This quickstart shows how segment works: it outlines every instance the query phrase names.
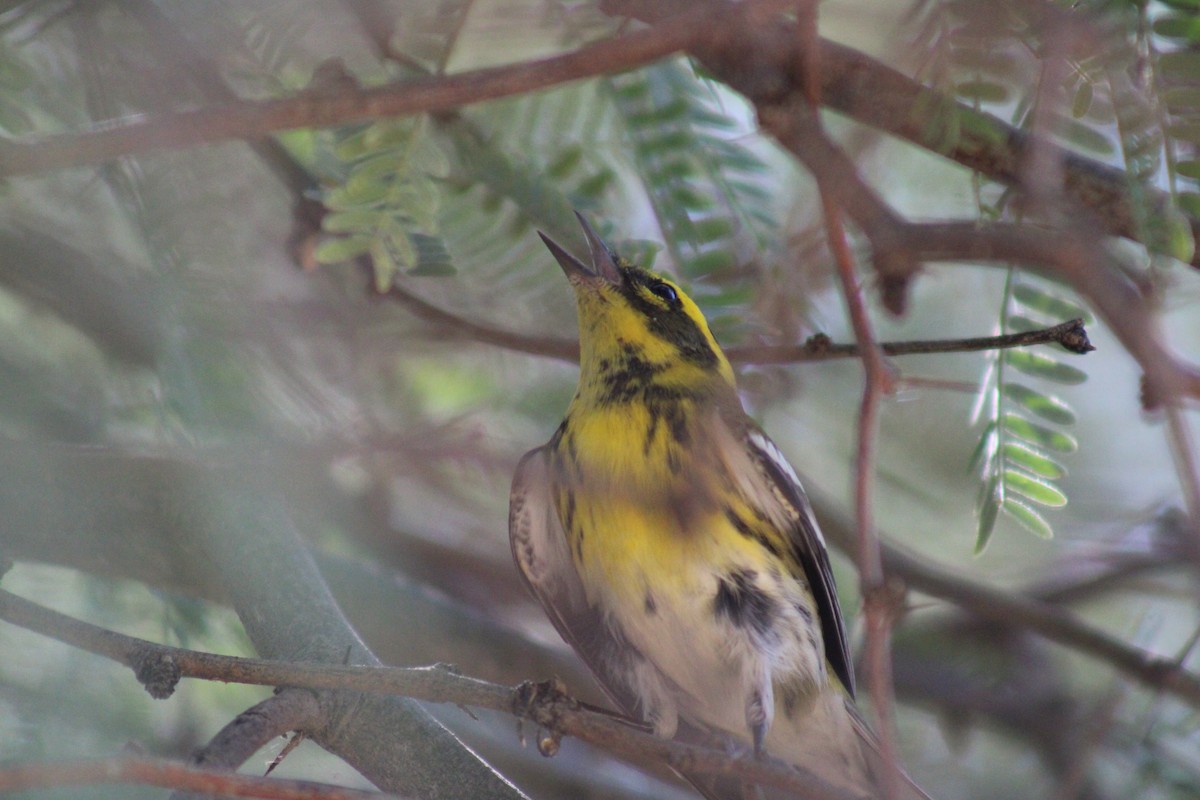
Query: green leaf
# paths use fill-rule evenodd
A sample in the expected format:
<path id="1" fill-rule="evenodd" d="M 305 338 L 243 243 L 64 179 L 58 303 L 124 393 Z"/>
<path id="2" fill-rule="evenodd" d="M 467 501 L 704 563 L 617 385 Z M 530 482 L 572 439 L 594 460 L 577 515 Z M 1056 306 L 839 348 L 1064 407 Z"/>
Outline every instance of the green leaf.
<path id="1" fill-rule="evenodd" d="M 597 198 L 605 192 L 609 186 L 611 186 L 615 179 L 615 173 L 610 170 L 604 169 L 581 182 L 575 189 L 575 193 L 586 198 Z"/>
<path id="2" fill-rule="evenodd" d="M 394 151 L 388 151 L 370 157 L 354 165 L 346 183 L 351 192 L 368 184 L 386 184 L 387 179 L 395 177 L 408 169 L 408 159 L 401 153 Z"/>
<path id="3" fill-rule="evenodd" d="M 693 221 L 693 227 L 694 235 L 699 243 L 708 243 L 718 239 L 727 238 L 735 232 L 731 220 L 721 216 L 713 216 L 704 219 Z"/>
<path id="4" fill-rule="evenodd" d="M 1017 283 L 1013 289 L 1013 297 L 1025 306 L 1038 311 L 1053 319 L 1063 321 L 1078 318 L 1083 319 L 1085 323 L 1091 323 L 1093 319 L 1090 313 L 1083 307 L 1056 294 L 1052 294 L 1030 284 L 1024 283 Z"/>
<path id="5" fill-rule="evenodd" d="M 1009 97 L 1009 91 L 1007 87 L 999 83 L 983 80 L 964 81 L 956 85 L 955 94 L 961 98 L 982 103 L 1005 103 Z"/>
<path id="6" fill-rule="evenodd" d="M 768 201 L 773 199 L 771 194 L 762 186 L 744 181 L 730 180 L 726 185 L 730 188 L 735 190 L 740 194 L 758 200 Z"/>
<path id="7" fill-rule="evenodd" d="M 1019 470 L 1010 468 L 1003 471 L 1003 479 L 1007 489 L 1020 495 L 1037 504 L 1053 508 L 1064 507 L 1067 503 L 1067 497 L 1062 492 L 1047 481 Z"/>
<path id="8" fill-rule="evenodd" d="M 1200 77 L 1200 52 L 1178 51 L 1164 54 L 1159 57 L 1159 69 L 1164 73 L 1172 77 L 1188 83 L 1195 83 Z"/>
<path id="9" fill-rule="evenodd" d="M 686 101 L 681 97 L 673 101 L 659 106 L 627 113 L 625 117 L 627 125 L 641 127 L 654 127 L 673 122 L 679 121 L 686 115 L 687 107 Z"/>
<path id="10" fill-rule="evenodd" d="M 1175 139 L 1186 141 L 1192 144 L 1200 144 L 1200 122 L 1178 122 L 1167 125 L 1166 130 L 1167 134 Z"/>
<path id="11" fill-rule="evenodd" d="M 1066 140 L 1086 150 L 1102 155 L 1112 154 L 1115 150 L 1113 142 L 1104 134 L 1073 118 L 1067 118 L 1061 121 L 1062 128 L 1060 134 Z"/>
<path id="12" fill-rule="evenodd" d="M 365 253 L 371 248 L 373 236 L 357 236 L 337 237 L 324 239 L 315 247 L 314 258 L 318 263 L 327 264 L 342 263 Z"/>
<path id="13" fill-rule="evenodd" d="M 1070 425 L 1075 423 L 1077 417 L 1067 404 L 1055 397 L 1047 395 L 1015 382 L 1007 382 L 1004 387 L 1003 392 L 1005 396 L 1046 420 L 1061 425 Z"/>
<path id="14" fill-rule="evenodd" d="M 1042 515 L 1027 504 L 1015 498 L 1009 497 L 1004 500 L 1002 508 L 1011 517 L 1032 533 L 1040 538 L 1049 539 L 1053 538 L 1053 530 L 1049 524 Z"/>
<path id="15" fill-rule="evenodd" d="M 367 139 L 369 132 L 374 126 L 366 125 L 341 139 L 334 148 L 335 155 L 343 161 L 347 162 L 355 160 L 367 152 Z"/>
<path id="16" fill-rule="evenodd" d="M 1078 443 L 1076 439 L 1068 434 L 1032 422 L 1013 412 L 1008 412 L 1003 415 L 1003 423 L 1005 430 L 1012 435 L 1045 449 L 1063 453 L 1072 453 L 1078 449 Z"/>
<path id="17" fill-rule="evenodd" d="M 1181 192 L 1176 195 L 1175 200 L 1177 205 L 1184 213 L 1194 217 L 1200 217 L 1200 193 L 1188 192 Z"/>
<path id="18" fill-rule="evenodd" d="M 1067 385 L 1077 385 L 1087 381 L 1087 373 L 1044 354 L 1025 348 L 1009 350 L 1004 354 L 1005 363 L 1025 374 Z"/>
<path id="19" fill-rule="evenodd" d="M 407 274 L 412 276 L 429 277 L 440 277 L 456 275 L 458 271 L 454 265 L 445 263 L 423 263 L 410 270 Z"/>
<path id="20" fill-rule="evenodd" d="M 376 290 L 381 293 L 387 292 L 390 288 L 395 275 L 399 268 L 385 240 L 380 237 L 375 237 L 370 242 L 369 251 L 374 273 Z"/>
<path id="21" fill-rule="evenodd" d="M 706 252 L 701 253 L 687 260 L 688 272 L 692 275 L 703 275 L 732 266 L 734 262 L 733 254 L 722 248 L 715 248 Z"/>
<path id="22" fill-rule="evenodd" d="M 1094 96 L 1094 91 L 1092 83 L 1087 80 L 1083 80 L 1080 85 L 1075 94 L 1072 101 L 1072 115 L 1077 119 L 1085 116 L 1091 107 Z"/>
<path id="23" fill-rule="evenodd" d="M 1193 15 L 1179 16 L 1172 15 L 1160 17 L 1154 21 L 1152 28 L 1154 33 L 1165 38 L 1186 39 L 1193 42 L 1200 41 L 1200 16 Z"/>
<path id="24" fill-rule="evenodd" d="M 1175 167 L 1177 174 L 1195 180 L 1200 179 L 1200 161 L 1182 161 L 1176 163 Z"/>
<path id="25" fill-rule="evenodd" d="M 667 130 L 651 137 L 642 139 L 637 143 L 637 148 L 641 154 L 648 156 L 685 150 L 693 144 L 691 136 L 685 131 L 673 130 Z"/>
<path id="26" fill-rule="evenodd" d="M 559 154 L 549 165 L 546 171 L 548 176 L 557 180 L 563 179 L 574 171 L 583 160 L 583 148 L 578 145 L 572 145 L 563 149 Z"/>
<path id="27" fill-rule="evenodd" d="M 995 438 L 996 426 L 995 421 L 989 421 L 982 431 L 979 439 L 972 451 L 968 463 L 968 471 L 972 471 L 981 465 L 983 459 L 990 449 Z"/>
<path id="28" fill-rule="evenodd" d="M 983 553 L 992 536 L 1000 507 L 1000 501 L 997 494 L 998 484 L 998 478 L 994 476 L 982 489 L 978 506 L 978 523 L 974 555 L 979 555 Z"/>
<path id="29" fill-rule="evenodd" d="M 1064 466 L 1024 443 L 1016 441 L 1009 441 L 1004 444 L 1002 450 L 1004 458 L 1009 462 L 1015 464 L 1032 473 L 1048 480 L 1055 480 L 1064 477 L 1067 471 Z"/>
<path id="30" fill-rule="evenodd" d="M 1032 331 L 1041 329 L 1045 326 L 1041 323 L 1023 315 L 1013 313 L 1008 315 L 1006 319 L 1006 328 L 1008 332 L 1015 332 L 1019 333 Z"/>
<path id="31" fill-rule="evenodd" d="M 1190 263 L 1195 251 L 1195 240 L 1189 219 L 1177 209 L 1169 208 L 1164 213 L 1153 215 L 1148 221 L 1146 227 L 1146 242 L 1152 252 L 1169 256 L 1185 263 Z"/>
<path id="32" fill-rule="evenodd" d="M 328 209 L 336 211 L 371 205 L 384 201 L 392 189 L 389 185 L 384 183 L 376 182 L 372 183 L 363 183 L 353 188 L 347 185 L 334 188 L 325 193 L 323 202 Z"/>
<path id="33" fill-rule="evenodd" d="M 693 124 L 705 127 L 714 131 L 725 132 L 731 132 L 737 130 L 738 126 L 737 122 L 730 117 L 699 105 L 694 104 L 689 108 L 688 117 Z"/>
<path id="34" fill-rule="evenodd" d="M 1176 87 L 1168 89 L 1162 93 L 1162 99 L 1172 113 L 1200 109 L 1200 87 L 1188 86 L 1184 87 Z"/>
<path id="35" fill-rule="evenodd" d="M 668 190 L 668 196 L 680 207 L 692 211 L 701 211 L 710 209 L 715 205 L 712 198 L 703 194 L 692 187 L 683 184 L 679 184 Z"/>
<path id="36" fill-rule="evenodd" d="M 336 233 L 342 233 L 358 231 L 368 231 L 373 229 L 379 219 L 381 212 L 375 209 L 352 209 L 328 214 L 321 220 L 322 231 Z"/>

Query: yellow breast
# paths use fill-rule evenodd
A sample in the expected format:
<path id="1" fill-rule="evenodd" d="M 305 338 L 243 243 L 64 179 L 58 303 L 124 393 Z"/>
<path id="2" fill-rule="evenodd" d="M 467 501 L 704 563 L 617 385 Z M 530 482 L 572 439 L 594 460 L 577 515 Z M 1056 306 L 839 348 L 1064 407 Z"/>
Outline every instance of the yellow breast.
<path id="1" fill-rule="evenodd" d="M 706 591 L 715 576 L 735 565 L 768 567 L 765 550 L 747 532 L 746 519 L 753 519 L 753 514 L 732 491 L 726 468 L 703 425 L 710 415 L 697 413 L 689 400 L 658 409 L 638 403 L 599 408 L 577 417 L 569 415 L 556 447 L 560 463 L 557 505 L 581 577 L 590 594 L 603 593 L 610 604 L 643 606 L 651 595 L 680 596 Z"/>

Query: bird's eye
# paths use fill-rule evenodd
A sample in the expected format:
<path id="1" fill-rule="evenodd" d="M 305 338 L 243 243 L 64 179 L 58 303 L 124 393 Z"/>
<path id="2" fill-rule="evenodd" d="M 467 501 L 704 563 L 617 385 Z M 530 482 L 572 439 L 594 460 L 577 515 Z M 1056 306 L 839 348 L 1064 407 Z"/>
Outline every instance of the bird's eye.
<path id="1" fill-rule="evenodd" d="M 649 291 L 656 296 L 663 300 L 669 305 L 673 305 L 679 300 L 676 291 L 669 285 L 662 282 L 657 282 L 649 285 Z"/>

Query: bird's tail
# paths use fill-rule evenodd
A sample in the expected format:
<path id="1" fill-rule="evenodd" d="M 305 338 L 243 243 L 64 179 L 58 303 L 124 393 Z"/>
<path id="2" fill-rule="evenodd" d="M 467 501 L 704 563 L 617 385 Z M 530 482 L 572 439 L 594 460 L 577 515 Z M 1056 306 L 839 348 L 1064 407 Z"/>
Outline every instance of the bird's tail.
<path id="1" fill-rule="evenodd" d="M 813 797 L 853 800 L 888 800 L 883 785 L 885 766 L 877 738 L 855 708 L 839 693 L 830 693 L 817 701 L 817 707 L 801 717 L 792 720 L 778 713 L 767 737 L 767 754 L 793 764 L 815 779 Z M 759 796 L 767 800 L 792 800 L 796 794 L 765 787 L 755 794 L 740 777 L 684 774 L 685 778 L 708 800 L 742 800 Z M 932 800 L 901 768 L 895 797 L 889 800 Z M 713 736 L 685 726 L 681 726 L 678 737 L 693 743 L 713 743 Z M 739 740 L 736 746 L 746 747 L 746 743 Z"/>

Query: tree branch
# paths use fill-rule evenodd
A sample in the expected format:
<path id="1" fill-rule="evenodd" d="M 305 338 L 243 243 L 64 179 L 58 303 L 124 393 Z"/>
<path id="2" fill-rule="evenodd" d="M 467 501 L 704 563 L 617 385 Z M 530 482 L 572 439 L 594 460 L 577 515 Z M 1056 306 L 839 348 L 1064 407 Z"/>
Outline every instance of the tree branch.
<path id="1" fill-rule="evenodd" d="M 133 757 L 27 764 L 0 768 L 0 794 L 58 787 L 116 784 L 135 784 L 223 796 L 265 798 L 269 800 L 386 800 L 397 796 L 306 781 L 258 777 L 195 767 L 163 759 Z"/>
<path id="2" fill-rule="evenodd" d="M 913 556 L 893 545 L 884 544 L 883 560 L 886 573 L 900 579 L 910 587 L 953 604 L 982 618 L 1027 629 L 1063 646 L 1100 660 L 1152 690 L 1170 694 L 1200 710 L 1200 675 L 1182 669 L 1172 661 L 1124 643 L 1085 623 L 1070 611 L 1040 600 L 1012 594 L 962 577 L 954 571 L 937 566 L 924 559 Z M 855 537 L 855 524 L 830 503 L 824 502 L 820 496 L 811 493 L 814 505 L 819 507 L 823 530 L 842 550 L 851 550 Z"/>
<path id="3" fill-rule="evenodd" d="M 518 352 L 576 363 L 579 357 L 578 343 L 571 340 L 522 334 L 481 324 L 446 311 L 410 293 L 397 284 L 393 284 L 386 296 L 405 306 L 414 315 L 456 336 Z"/>
<path id="4" fill-rule="evenodd" d="M 291 128 L 332 126 L 387 116 L 451 110 L 469 104 L 541 89 L 574 80 L 641 66 L 688 48 L 704 59 L 742 39 L 742 50 L 723 60 L 732 65 L 756 44 L 753 36 L 746 35 L 746 18 L 722 0 L 604 0 L 602 7 L 610 13 L 660 24 L 548 59 L 449 76 L 424 78 L 372 89 L 341 89 L 336 96 L 308 93 L 266 102 L 240 101 L 192 111 L 155 115 L 141 121 L 120 123 L 98 130 L 0 143 L 0 176 L 28 174 L 100 162 L 161 149 L 180 148 L 235 138 L 254 140 Z M 820 94 L 823 104 L 867 125 L 903 139 L 1011 186 L 1019 182 L 1020 166 L 1033 145 L 1031 137 L 994 116 L 974 110 L 853 49 L 819 38 Z M 1141 240 L 1134 203 L 1149 203 L 1151 214 L 1163 214 L 1171 207 L 1167 195 L 1155 191 L 1135 201 L 1130 195 L 1125 173 L 1052 144 L 1064 171 L 1065 196 L 1092 212 L 1111 234 Z M 774 85 L 777 94 L 795 81 L 792 67 L 800 61 L 796 54 L 771 66 L 755 56 L 759 86 Z M 957 115 L 959 136 L 948 146 L 918 109 Z M 1194 236 L 1200 241 L 1200 220 L 1189 220 Z"/>
<path id="5" fill-rule="evenodd" d="M 190 469 L 177 476 L 179 488 L 170 505 L 172 519 L 185 520 L 191 549 L 219 579 L 256 650 L 269 658 L 338 664 L 353 663 L 377 665 L 381 663 L 344 616 L 297 531 L 285 503 L 269 480 L 261 480 L 240 470 L 225 473 L 206 469 Z M 320 721 L 306 731 L 318 744 L 342 758 L 382 789 L 432 798 L 484 797 L 511 800 L 523 795 L 419 706 L 403 698 L 363 696 L 352 692 L 323 692 L 316 697 L 321 708 Z M 395 745 L 381 748 L 378 740 L 385 736 Z"/>
<path id="6" fill-rule="evenodd" d="M 1072 152 L 1052 142 L 1038 144 L 1033 136 L 990 114 L 984 113 L 930 88 L 856 50 L 825 39 L 817 39 L 820 103 L 864 124 L 941 155 L 1008 186 L 1019 186 L 1022 167 L 1034 147 L 1044 147 L 1062 167 L 1064 196 L 1090 212 L 1109 234 L 1144 241 L 1137 206 L 1150 206 L 1143 214 L 1166 215 L 1173 204 L 1165 192 L 1141 190 L 1136 198 L 1130 194 L 1128 175 L 1123 171 Z M 722 80 L 742 91 L 755 103 L 764 98 L 766 86 L 776 102 L 787 92 L 801 96 L 803 79 L 793 68 L 803 60 L 793 52 L 771 60 L 751 52 L 761 44 L 754 35 L 746 35 L 745 26 L 754 22 L 744 17 L 732 21 L 726 35 L 706 37 L 694 53 Z M 725 6 L 724 0 L 602 0 L 601 6 L 607 13 L 657 24 L 702 2 L 714 10 Z M 948 143 L 942 126 L 929 125 L 931 113 L 954 118 L 957 135 Z M 772 45 L 788 51 L 807 46 L 797 38 L 782 37 Z M 1200 241 L 1200 219 L 1189 219 L 1193 237 Z M 754 63 L 753 77 L 740 64 Z M 736 79 L 749 86 L 750 92 L 736 84 Z M 1200 248 L 1192 263 L 1200 265 Z"/>
<path id="7" fill-rule="evenodd" d="M 255 140 L 288 129 L 333 126 L 387 117 L 452 110 L 468 104 L 536 91 L 571 81 L 647 65 L 686 48 L 718 22 L 712 9 L 694 9 L 670 18 L 670 23 L 597 43 L 560 56 L 441 77 L 417 78 L 373 89 L 339 88 L 336 93 L 314 90 L 277 100 L 232 102 L 215 107 L 156 115 L 135 122 L 117 122 L 89 132 L 0 142 L 0 178 L 103 162 L 119 157 L 235 139 Z"/>
<path id="8" fill-rule="evenodd" d="M 855 552 L 866 625 L 866 657 L 869 692 L 876 713 L 882 772 L 875 778 L 885 800 L 898 800 L 903 779 L 895 731 L 895 701 L 890 634 L 901 597 L 890 594 L 886 584 L 873 504 L 879 425 L 879 409 L 884 395 L 894 393 L 894 378 L 878 346 L 857 275 L 834 186 L 816 174 L 823 213 L 827 244 L 832 254 L 864 372 L 863 386 L 858 419 L 854 479 L 854 502 L 857 531 Z M 820 75 L 823 69 L 817 46 L 817 0 L 802 0 L 797 17 L 797 39 L 802 42 L 800 66 L 804 77 L 804 104 L 792 103 L 794 113 L 806 115 L 820 134 Z"/>
<path id="9" fill-rule="evenodd" d="M 345 666 L 239 658 L 170 647 L 119 634 L 66 616 L 0 589 L 0 618 L 57 640 L 129 666 L 155 697 L 182 677 L 261 685 L 399 695 L 427 701 L 471 706 L 511 714 L 532 721 L 554 734 L 572 735 L 618 755 L 636 760 L 651 756 L 681 771 L 715 775 L 736 775 L 753 782 L 799 793 L 802 797 L 848 800 L 848 796 L 789 764 L 749 754 L 736 757 L 723 750 L 659 738 L 611 714 L 588 710 L 553 686 L 528 683 L 513 689 L 460 675 L 451 667 L 406 668 Z M 148 680 L 146 675 L 161 673 L 174 676 L 174 681 Z"/>
<path id="10" fill-rule="evenodd" d="M 1070 352 L 1081 355 L 1093 350 L 1082 319 L 1075 319 L 1041 329 L 997 336 L 931 340 L 916 340 L 876 343 L 879 350 L 886 356 L 941 353 L 969 352 L 1030 346 L 1042 344 L 1058 344 Z M 801 345 L 749 345 L 727 348 L 726 354 L 732 363 L 754 365 L 786 364 L 859 357 L 859 345 L 834 343 L 824 334 L 814 334 Z"/>
<path id="11" fill-rule="evenodd" d="M 267 743 L 292 731 L 306 731 L 325 722 L 323 709 L 313 692 L 288 687 L 244 711 L 224 726 L 192 759 L 192 764 L 202 768 L 233 771 L 242 765 Z"/>

